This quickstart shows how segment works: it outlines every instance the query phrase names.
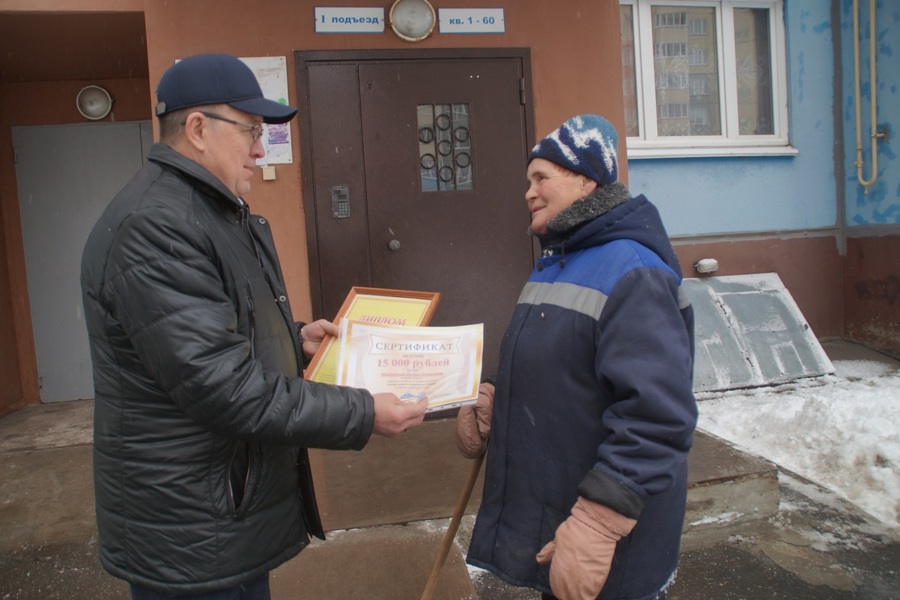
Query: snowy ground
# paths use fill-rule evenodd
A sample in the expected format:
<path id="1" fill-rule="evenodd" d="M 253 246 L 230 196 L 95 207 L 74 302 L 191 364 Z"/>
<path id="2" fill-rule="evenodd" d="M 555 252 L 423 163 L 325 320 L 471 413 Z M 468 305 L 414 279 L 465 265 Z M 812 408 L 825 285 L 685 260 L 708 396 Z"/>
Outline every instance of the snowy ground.
<path id="1" fill-rule="evenodd" d="M 834 500 L 819 487 L 791 476 L 795 473 L 844 498 L 884 524 L 888 530 L 900 536 L 900 369 L 880 362 L 849 360 L 831 360 L 836 370 L 832 375 L 797 381 L 776 387 L 698 394 L 700 413 L 699 428 L 726 440 L 745 451 L 770 460 L 789 472 L 779 474 L 782 496 L 777 530 L 794 531 L 793 521 L 804 521 L 792 512 L 797 510 L 805 517 L 817 518 L 819 513 L 810 511 L 810 502 L 817 503 L 817 511 L 832 505 Z M 867 535 L 849 520 L 831 517 L 811 528 L 801 528 L 800 547 L 792 547 L 791 559 L 802 569 L 805 563 L 794 555 L 803 555 L 803 540 L 810 541 L 810 547 L 824 553 L 825 564 L 816 572 L 832 575 L 843 572 L 832 550 L 863 547 Z M 529 589 L 507 586 L 484 570 L 468 565 L 469 573 L 479 597 L 500 600 L 539 600 L 540 594 Z M 464 538 L 470 535 L 474 516 L 464 518 L 460 531 Z M 715 564 L 704 563 L 697 570 L 719 572 Z M 740 542 L 753 543 L 739 536 L 733 536 L 728 539 L 744 549 Z M 749 597 L 729 594 L 723 587 L 721 597 Z"/>
<path id="2" fill-rule="evenodd" d="M 900 370 L 878 362 L 862 361 L 834 361 L 835 374 L 776 387 L 701 395 L 699 428 L 730 441 L 741 449 L 769 460 L 835 492 L 892 528 L 900 528 Z"/>

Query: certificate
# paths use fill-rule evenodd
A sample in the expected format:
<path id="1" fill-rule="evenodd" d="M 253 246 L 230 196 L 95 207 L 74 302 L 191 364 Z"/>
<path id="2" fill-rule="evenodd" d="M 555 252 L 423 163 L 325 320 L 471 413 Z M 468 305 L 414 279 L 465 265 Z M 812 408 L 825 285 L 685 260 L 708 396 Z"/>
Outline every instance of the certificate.
<path id="1" fill-rule="evenodd" d="M 362 321 L 394 325 L 416 326 L 427 325 L 436 308 L 441 295 L 436 292 L 419 292 L 379 288 L 353 287 L 348 295 L 333 322 L 339 326 L 342 318 Z M 339 345 L 336 338 L 327 335 L 306 370 L 305 377 L 313 381 L 332 384 L 336 383 L 336 375 L 339 351 Z"/>
<path id="2" fill-rule="evenodd" d="M 483 337 L 483 323 L 456 327 L 408 327 L 366 323 L 345 319 L 341 323 L 340 349 L 337 374 L 337 384 L 368 389 L 372 393 L 392 392 L 402 400 L 416 401 L 425 396 L 428 400 L 427 412 L 449 409 L 472 403 L 477 399 L 482 367 Z"/>

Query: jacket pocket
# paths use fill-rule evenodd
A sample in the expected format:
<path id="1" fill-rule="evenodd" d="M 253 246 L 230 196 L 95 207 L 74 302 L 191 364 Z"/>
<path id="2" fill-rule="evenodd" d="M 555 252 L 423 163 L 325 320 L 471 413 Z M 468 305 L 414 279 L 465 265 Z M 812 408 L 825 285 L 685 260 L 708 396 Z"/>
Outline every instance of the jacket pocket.
<path id="1" fill-rule="evenodd" d="M 567 519 L 569 515 L 558 510 L 550 506 L 545 504 L 543 508 L 541 535 L 539 542 L 539 550 L 545 545 L 554 539 L 557 528 Z"/>
<path id="2" fill-rule="evenodd" d="M 227 494 L 230 513 L 235 520 L 241 520 L 246 516 L 252 503 L 257 482 L 257 453 L 254 449 L 254 444 L 241 440 L 237 440 L 232 447 L 227 467 Z"/>
<path id="3" fill-rule="evenodd" d="M 548 543 L 554 540 L 556 531 L 569 515 L 545 504 L 543 508 L 542 520 L 540 537 L 535 555 Z M 537 574 L 540 582 L 544 584 L 549 590 L 549 577 L 550 563 L 538 565 Z"/>

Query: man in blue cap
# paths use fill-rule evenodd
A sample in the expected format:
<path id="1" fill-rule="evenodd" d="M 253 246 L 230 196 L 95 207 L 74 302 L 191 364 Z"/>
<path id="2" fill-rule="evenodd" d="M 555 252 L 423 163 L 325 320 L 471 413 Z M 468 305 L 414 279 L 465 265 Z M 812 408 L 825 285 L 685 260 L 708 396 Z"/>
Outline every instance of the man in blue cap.
<path id="1" fill-rule="evenodd" d="M 269 599 L 269 571 L 299 553 L 314 535 L 323 539 L 306 448 L 362 449 L 373 433 L 392 437 L 423 421 L 425 402 L 406 404 L 392 394 L 371 394 L 366 390 L 313 383 L 301 379 L 305 358 L 313 355 L 326 334 L 338 335 L 337 328 L 324 319 L 307 325 L 294 322 L 271 232 L 265 218 L 251 214 L 243 196 L 249 191 L 256 161 L 266 155 L 261 140 L 264 123 L 287 123 L 297 109 L 264 98 L 253 72 L 235 56 L 206 53 L 181 60 L 164 72 L 157 90 L 160 143 L 153 145 L 146 164 L 109 204 L 87 240 L 82 260 L 83 301 L 92 354 L 95 393 L 94 477 L 101 563 L 110 573 L 131 583 L 132 598 Z"/>

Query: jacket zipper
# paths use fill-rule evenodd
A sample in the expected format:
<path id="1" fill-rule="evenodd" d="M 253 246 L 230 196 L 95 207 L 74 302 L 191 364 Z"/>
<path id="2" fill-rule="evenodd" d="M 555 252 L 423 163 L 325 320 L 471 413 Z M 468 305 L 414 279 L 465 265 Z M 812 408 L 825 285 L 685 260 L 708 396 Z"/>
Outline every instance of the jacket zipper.
<path id="1" fill-rule="evenodd" d="M 273 295 L 277 301 L 278 295 L 275 287 L 272 283 L 269 273 L 262 258 L 260 250 L 252 229 L 249 222 L 250 215 L 248 206 L 242 203 L 240 210 L 241 214 L 240 220 L 242 229 L 246 231 L 258 263 L 265 279 Z"/>
<path id="2" fill-rule="evenodd" d="M 256 329 L 255 308 L 250 287 L 248 284 L 246 292 L 246 297 L 248 308 L 248 317 L 250 333 L 250 351 L 251 359 L 256 359 L 256 346 L 255 342 L 256 334 Z"/>

